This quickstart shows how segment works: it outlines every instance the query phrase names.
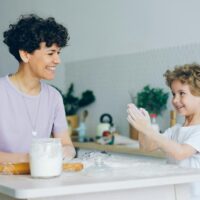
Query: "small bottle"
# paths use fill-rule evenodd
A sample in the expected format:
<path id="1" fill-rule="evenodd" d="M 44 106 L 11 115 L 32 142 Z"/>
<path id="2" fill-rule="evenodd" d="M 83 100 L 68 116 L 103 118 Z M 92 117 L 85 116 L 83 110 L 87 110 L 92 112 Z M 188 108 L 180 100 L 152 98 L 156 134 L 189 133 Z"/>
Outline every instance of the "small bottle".
<path id="1" fill-rule="evenodd" d="M 81 121 L 78 128 L 76 129 L 78 132 L 78 141 L 80 142 L 84 142 L 86 138 L 86 124 L 85 122 L 88 115 L 88 111 L 86 110 L 84 110 L 81 116 Z"/>
<path id="2" fill-rule="evenodd" d="M 160 131 L 159 126 L 156 121 L 157 115 L 155 114 L 150 114 L 151 120 L 151 124 L 154 130 L 159 133 Z"/>
<path id="3" fill-rule="evenodd" d="M 80 124 L 77 130 L 78 130 L 79 143 L 80 142 L 84 142 L 86 134 L 86 127 L 84 122 L 80 122 Z"/>

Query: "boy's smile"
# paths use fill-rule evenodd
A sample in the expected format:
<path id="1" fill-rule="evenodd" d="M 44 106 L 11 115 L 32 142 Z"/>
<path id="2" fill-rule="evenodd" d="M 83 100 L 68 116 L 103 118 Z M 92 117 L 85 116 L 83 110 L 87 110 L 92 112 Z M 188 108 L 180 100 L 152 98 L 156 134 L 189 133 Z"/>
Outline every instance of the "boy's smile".
<path id="1" fill-rule="evenodd" d="M 200 106 L 200 98 L 199 96 L 195 96 L 191 93 L 190 88 L 188 84 L 181 83 L 179 80 L 176 80 L 172 82 L 171 87 L 173 97 L 172 102 L 173 106 L 174 106 L 178 113 L 184 116 L 192 115 L 195 114 L 196 110 L 196 108 Z"/>

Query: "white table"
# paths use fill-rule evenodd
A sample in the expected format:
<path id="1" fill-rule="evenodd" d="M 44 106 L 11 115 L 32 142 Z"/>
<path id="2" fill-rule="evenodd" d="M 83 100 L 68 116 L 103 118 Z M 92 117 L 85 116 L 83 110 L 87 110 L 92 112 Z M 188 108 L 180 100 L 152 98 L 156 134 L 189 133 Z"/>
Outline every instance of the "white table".
<path id="1" fill-rule="evenodd" d="M 42 200 L 46 199 L 51 200 L 95 200 L 109 200 L 113 199 L 118 200 L 126 199 L 127 200 L 131 199 L 138 200 L 148 200 L 146 199 L 155 200 L 189 200 L 189 187 L 188 183 L 195 181 L 200 181 L 200 170 L 179 168 L 174 166 L 154 161 L 148 162 L 143 161 L 139 162 L 137 158 L 129 168 L 125 168 L 119 169 L 115 168 L 112 173 L 106 175 L 101 177 L 85 176 L 84 171 L 80 172 L 64 172 L 60 177 L 48 179 L 34 179 L 27 175 L 10 176 L 8 175 L 0 175 L 0 199 L 3 200 L 19 199 L 36 200 Z"/>

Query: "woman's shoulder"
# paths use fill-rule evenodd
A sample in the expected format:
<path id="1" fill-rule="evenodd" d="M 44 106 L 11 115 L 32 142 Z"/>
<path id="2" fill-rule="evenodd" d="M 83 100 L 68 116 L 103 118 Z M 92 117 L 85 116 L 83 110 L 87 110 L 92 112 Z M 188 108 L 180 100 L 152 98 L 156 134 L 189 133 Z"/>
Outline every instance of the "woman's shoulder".
<path id="1" fill-rule="evenodd" d="M 0 77 L 0 86 L 1 88 L 6 87 L 6 84 L 8 86 L 9 85 L 8 82 L 9 82 L 8 79 L 8 75 Z"/>
<path id="2" fill-rule="evenodd" d="M 8 75 L 0 77 L 0 82 L 6 82 L 8 78 Z"/>
<path id="3" fill-rule="evenodd" d="M 46 83 L 42 82 L 41 85 L 42 83 L 42 88 L 44 92 L 48 94 L 48 96 L 54 96 L 55 98 L 55 96 L 59 98 L 62 97 L 59 91 L 54 87 Z"/>

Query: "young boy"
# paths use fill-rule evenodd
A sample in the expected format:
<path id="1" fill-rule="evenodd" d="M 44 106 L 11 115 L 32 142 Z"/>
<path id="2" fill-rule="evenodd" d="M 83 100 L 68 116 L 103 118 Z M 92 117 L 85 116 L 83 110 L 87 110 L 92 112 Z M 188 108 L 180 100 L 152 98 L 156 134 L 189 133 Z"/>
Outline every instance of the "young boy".
<path id="1" fill-rule="evenodd" d="M 183 124 L 178 124 L 168 129 L 162 134 L 157 133 L 151 126 L 148 112 L 143 109 L 139 109 L 133 104 L 128 104 L 128 120 L 131 125 L 139 131 L 139 142 L 142 149 L 150 151 L 160 149 L 166 153 L 168 159 L 168 163 L 173 163 L 178 165 L 184 167 L 200 168 L 200 100 L 200 66 L 196 64 L 191 64 L 178 67 L 171 71 L 168 69 L 164 75 L 166 79 L 167 84 L 170 88 L 173 96 L 172 101 L 173 106 L 180 115 L 184 116 L 185 119 Z M 200 184 L 195 182 L 192 186 L 192 200 L 200 199 Z"/>

